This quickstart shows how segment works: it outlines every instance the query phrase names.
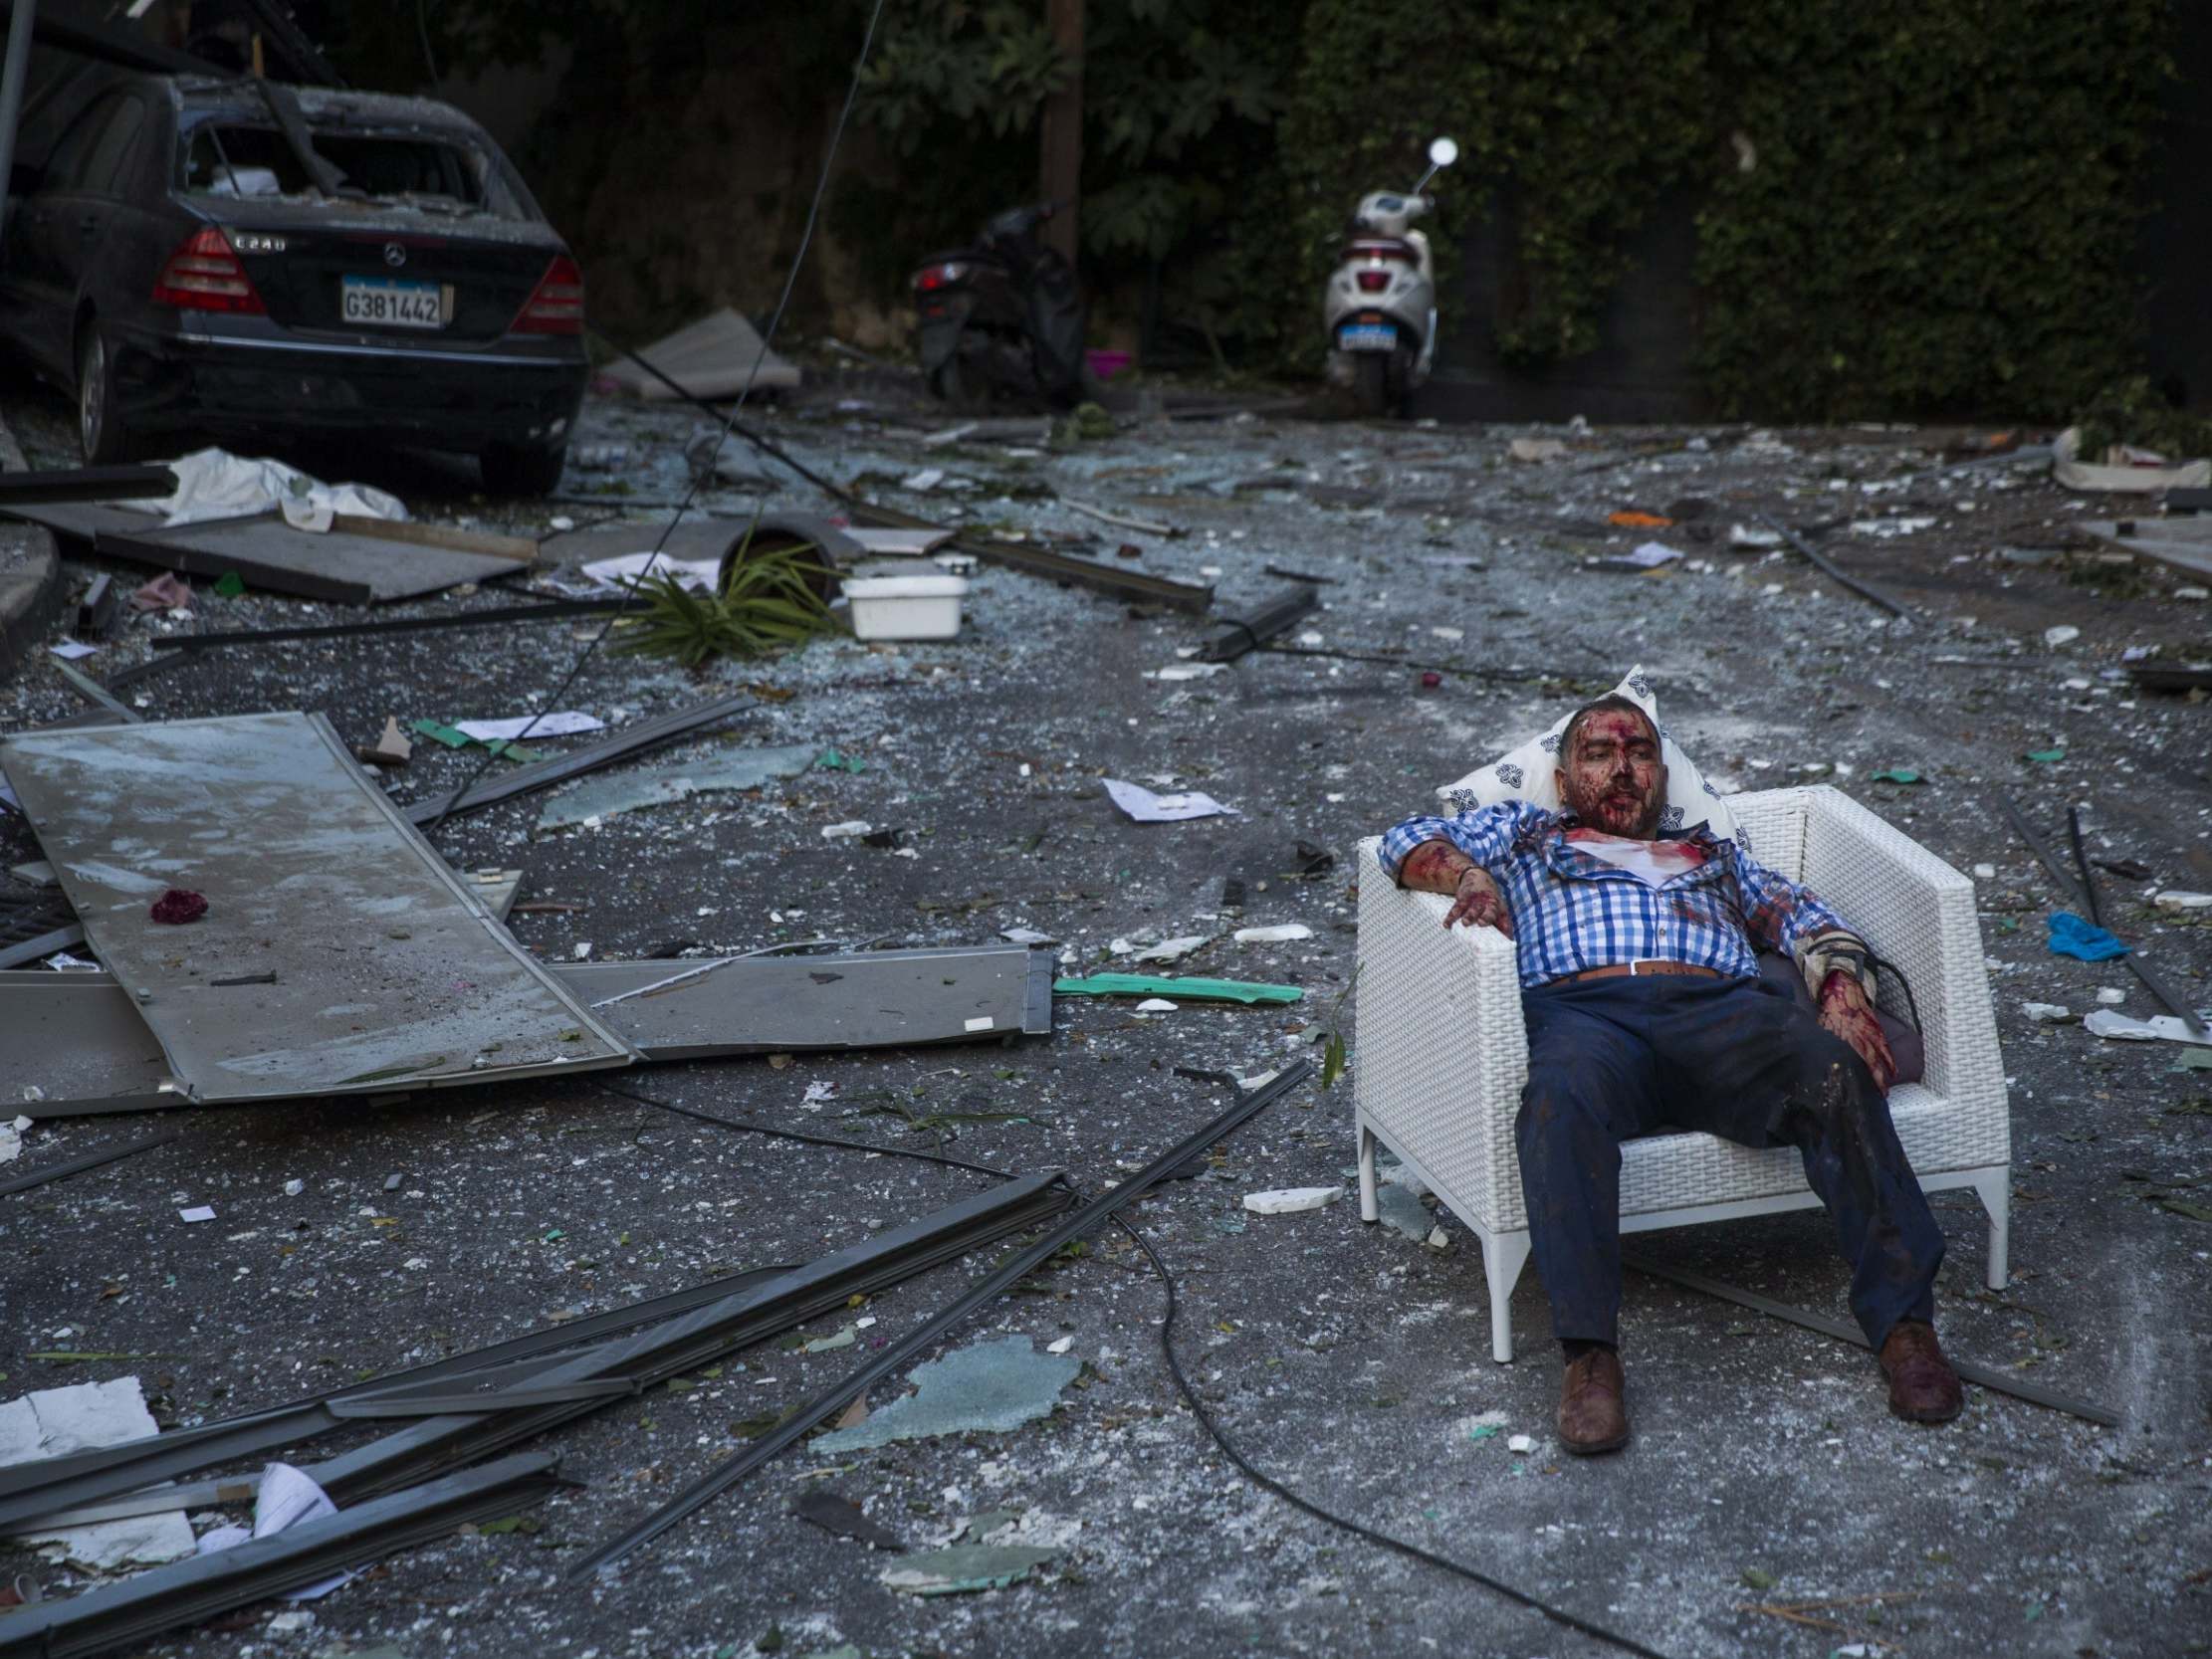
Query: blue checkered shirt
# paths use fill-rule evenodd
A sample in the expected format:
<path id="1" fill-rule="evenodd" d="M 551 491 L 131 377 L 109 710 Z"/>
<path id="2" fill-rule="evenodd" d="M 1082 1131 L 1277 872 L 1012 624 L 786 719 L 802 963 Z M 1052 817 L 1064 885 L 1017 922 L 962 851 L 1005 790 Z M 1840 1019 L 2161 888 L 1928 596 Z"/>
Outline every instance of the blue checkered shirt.
<path id="1" fill-rule="evenodd" d="M 1634 961 L 1662 959 L 1704 966 L 1734 977 L 1755 977 L 1757 946 L 1790 954 L 1799 937 L 1846 927 L 1837 914 L 1805 888 L 1756 863 L 1736 840 L 1717 840 L 1704 825 L 1682 838 L 1705 853 L 1705 863 L 1654 887 L 1633 873 L 1579 849 L 1564 833 L 1575 822 L 1522 801 L 1508 801 L 1450 816 L 1416 816 L 1387 831 L 1379 853 L 1383 870 L 1395 880 L 1406 857 L 1423 842 L 1447 840 L 1493 878 L 1514 921 L 1520 982 L 1525 990 L 1586 969 Z"/>

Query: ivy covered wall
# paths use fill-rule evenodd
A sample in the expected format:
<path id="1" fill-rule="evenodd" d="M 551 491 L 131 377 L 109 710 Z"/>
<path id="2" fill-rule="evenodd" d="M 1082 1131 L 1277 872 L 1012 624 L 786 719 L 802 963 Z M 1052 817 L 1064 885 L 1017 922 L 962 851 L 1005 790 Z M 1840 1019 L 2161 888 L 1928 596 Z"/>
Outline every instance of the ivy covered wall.
<path id="1" fill-rule="evenodd" d="M 1847 419 L 1982 410 L 2058 418 L 2129 366 L 2137 344 L 2132 257 L 2166 67 L 2169 0 L 2115 0 L 2095 9 L 2053 0 L 1659 0 L 1634 8 L 1565 8 L 1544 0 L 1311 0 L 1278 152 L 1297 180 L 1303 260 L 1296 280 L 1317 288 L 1349 201 L 1405 165 L 1430 132 L 1450 131 L 1468 153 L 1443 190 L 1441 247 L 1485 233 L 1480 211 L 1506 193 L 1515 205 L 1508 282 L 1488 325 L 1501 361 L 1537 369 L 1590 352 L 1616 287 L 1636 281 L 1626 250 L 1660 202 L 1693 204 L 1697 355 L 1704 392 L 1719 410 L 1768 418 Z"/>
<path id="2" fill-rule="evenodd" d="M 2057 418 L 2137 364 L 2141 277 L 2132 265 L 2169 76 L 2172 0 L 1650 0 L 1633 7 L 1564 6 L 1557 0 L 1089 0 L 1083 272 L 1106 326 L 1154 314 L 1206 338 L 1218 360 L 1257 372 L 1317 367 L 1319 290 L 1358 194 L 1411 182 L 1429 137 L 1449 132 L 1463 147 L 1432 226 L 1448 312 L 1466 246 L 1497 259 L 1494 302 L 1449 323 L 1512 369 L 1559 374 L 1601 347 L 1609 310 L 1644 277 L 1635 255 L 1661 212 L 1682 219 L 1694 241 L 1683 319 L 1702 400 L 1719 412 L 1773 419 L 1842 419 L 1965 413 Z M 451 0 L 424 13 L 422 45 L 447 63 L 516 62 L 553 36 L 576 50 L 562 97 L 519 159 L 588 262 L 597 313 L 632 333 L 709 301 L 760 310 L 762 272 L 786 250 L 866 14 L 866 0 Z M 891 0 L 831 200 L 828 244 L 799 301 L 820 322 L 863 301 L 890 317 L 909 262 L 1034 188 L 1039 110 L 1061 76 L 1037 0 Z M 416 43 L 365 24 L 353 41 L 376 82 L 404 85 Z"/>

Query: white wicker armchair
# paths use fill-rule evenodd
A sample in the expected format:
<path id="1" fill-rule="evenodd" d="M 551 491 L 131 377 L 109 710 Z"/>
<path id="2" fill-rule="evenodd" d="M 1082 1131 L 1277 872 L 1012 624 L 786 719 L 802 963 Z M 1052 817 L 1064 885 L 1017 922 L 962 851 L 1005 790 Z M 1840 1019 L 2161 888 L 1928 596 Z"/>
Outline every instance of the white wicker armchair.
<path id="1" fill-rule="evenodd" d="M 1480 1238 L 1488 1284 L 1494 1358 L 1511 1360 L 1510 1295 L 1531 1250 L 1513 1131 L 1528 1061 L 1513 943 L 1490 928 L 1441 930 L 1445 898 L 1399 889 L 1382 871 L 1373 839 L 1361 844 L 1357 1051 L 1354 1072 L 1362 1218 L 1377 1220 L 1375 1145 L 1385 1143 Z M 2009 1188 L 2009 1111 L 1971 881 L 1835 788 L 1814 787 L 1736 795 L 1729 800 L 1757 860 L 1812 887 L 1907 976 L 1917 1006 L 1927 1056 L 1922 1082 L 1894 1088 L 1889 1105 L 1902 1145 L 1924 1190 L 1973 1187 L 1991 1218 L 1986 1280 L 1993 1290 L 2006 1284 Z M 1624 1146 L 1621 1188 L 1623 1233 L 1817 1206 L 1795 1148 L 1749 1149 L 1698 1132 L 1638 1138 Z M 1904 1001 L 1883 975 L 1884 1006 L 1901 1015 Z"/>

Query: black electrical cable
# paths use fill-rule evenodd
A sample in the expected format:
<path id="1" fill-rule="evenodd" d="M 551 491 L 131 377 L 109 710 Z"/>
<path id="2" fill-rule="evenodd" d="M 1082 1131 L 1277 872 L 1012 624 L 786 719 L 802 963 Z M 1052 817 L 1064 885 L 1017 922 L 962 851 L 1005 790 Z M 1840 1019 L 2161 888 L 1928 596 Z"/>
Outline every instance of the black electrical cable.
<path id="1" fill-rule="evenodd" d="M 854 104 L 885 0 L 875 0 L 844 101 L 830 137 L 799 242 L 782 289 L 745 382 L 722 427 L 703 469 L 698 471 L 674 515 L 664 526 L 650 556 L 630 584 L 633 594 L 651 573 L 678 522 L 692 507 L 705 482 L 714 477 L 714 467 L 748 399 L 783 317 L 812 239 L 832 165 Z M 613 627 L 620 613 L 611 613 L 585 645 L 557 687 L 539 706 L 518 738 L 527 737 L 538 721 L 556 708 Z M 426 837 L 436 831 L 455 804 L 477 783 L 501 749 L 489 746 L 460 788 L 449 794 L 439 812 L 421 827 Z"/>
<path id="2" fill-rule="evenodd" d="M 1231 1443 L 1207 1410 L 1182 1367 L 1172 1338 L 1179 1311 L 1174 1279 L 1152 1244 L 1118 1213 L 1114 1219 L 1150 1260 L 1165 1291 L 1167 1311 L 1160 1330 L 1164 1355 L 1174 1380 L 1198 1421 L 1228 1461 L 1252 1482 L 1315 1519 L 1384 1548 L 1477 1583 L 1564 1626 L 1645 1659 L 1668 1659 L 1655 1649 L 1560 1608 L 1476 1569 L 1330 1512 L 1260 1471 Z"/>
<path id="3" fill-rule="evenodd" d="M 583 1080 L 607 1093 L 722 1127 L 799 1142 L 905 1157 L 988 1175 L 1001 1181 L 1014 1178 L 1010 1172 L 941 1154 L 906 1148 L 898 1148 L 786 1130 L 719 1116 L 679 1104 L 621 1089 L 591 1077 Z"/>

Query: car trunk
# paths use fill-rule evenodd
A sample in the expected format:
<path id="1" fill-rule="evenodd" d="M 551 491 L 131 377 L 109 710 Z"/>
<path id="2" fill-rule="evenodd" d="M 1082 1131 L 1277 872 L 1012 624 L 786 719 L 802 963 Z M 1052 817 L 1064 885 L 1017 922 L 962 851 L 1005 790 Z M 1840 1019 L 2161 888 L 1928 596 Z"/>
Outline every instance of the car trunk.
<path id="1" fill-rule="evenodd" d="M 232 241 L 273 321 L 304 333 L 484 342 L 501 338 L 518 316 L 558 250 L 545 241 L 485 237 L 425 228 L 413 214 L 386 226 L 368 222 L 302 229 L 294 220 L 243 212 L 227 219 Z"/>

